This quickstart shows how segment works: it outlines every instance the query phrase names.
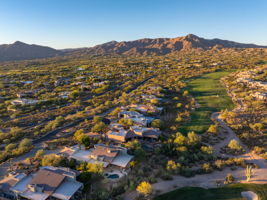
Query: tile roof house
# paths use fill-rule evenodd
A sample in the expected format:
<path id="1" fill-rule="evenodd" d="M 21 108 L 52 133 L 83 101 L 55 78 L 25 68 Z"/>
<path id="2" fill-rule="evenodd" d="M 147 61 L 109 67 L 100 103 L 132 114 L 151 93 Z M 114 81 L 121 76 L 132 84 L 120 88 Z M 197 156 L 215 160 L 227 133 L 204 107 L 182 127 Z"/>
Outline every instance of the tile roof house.
<path id="1" fill-rule="evenodd" d="M 32 200 L 40 200 L 53 199 L 68 200 L 72 198 L 83 188 L 83 184 L 75 180 L 79 172 L 66 168 L 48 167 L 43 167 L 37 172 L 24 177 L 13 186 L 9 189 L 13 192 L 19 197 Z"/>

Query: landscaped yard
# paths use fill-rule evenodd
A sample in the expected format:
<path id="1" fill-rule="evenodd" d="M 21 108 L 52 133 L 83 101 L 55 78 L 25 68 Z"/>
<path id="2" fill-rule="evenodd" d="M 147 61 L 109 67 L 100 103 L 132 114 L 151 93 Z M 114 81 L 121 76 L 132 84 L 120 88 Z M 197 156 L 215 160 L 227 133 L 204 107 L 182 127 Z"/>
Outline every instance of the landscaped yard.
<path id="1" fill-rule="evenodd" d="M 241 192 L 244 191 L 252 191 L 256 193 L 259 197 L 259 199 L 267 199 L 267 186 L 266 184 L 262 185 L 252 184 L 234 184 L 232 185 L 226 186 L 221 188 L 207 189 L 205 189 L 197 187 L 187 187 L 179 189 L 173 191 L 159 196 L 154 199 L 155 200 L 244 200 L 241 196 Z"/>
<path id="2" fill-rule="evenodd" d="M 180 131 L 185 133 L 189 131 L 194 131 L 198 133 L 201 133 L 207 130 L 209 126 L 212 122 L 210 118 L 212 113 L 220 111 L 227 108 L 227 109 L 231 110 L 234 106 L 231 99 L 227 94 L 225 89 L 220 83 L 220 78 L 230 73 L 231 72 L 215 72 L 213 73 L 209 73 L 191 80 L 188 83 L 188 89 L 190 94 L 193 95 L 200 107 L 195 111 L 191 113 L 191 121 L 186 124 L 180 127 Z"/>

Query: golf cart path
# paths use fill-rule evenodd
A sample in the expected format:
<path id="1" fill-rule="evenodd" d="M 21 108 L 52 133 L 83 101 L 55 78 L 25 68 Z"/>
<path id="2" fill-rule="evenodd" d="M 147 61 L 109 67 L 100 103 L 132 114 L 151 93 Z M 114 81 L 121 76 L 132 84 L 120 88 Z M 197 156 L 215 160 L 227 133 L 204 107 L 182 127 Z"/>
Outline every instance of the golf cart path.
<path id="1" fill-rule="evenodd" d="M 229 168 L 227 168 L 222 171 L 215 170 L 215 171 L 209 174 L 196 175 L 196 176 L 188 178 L 181 176 L 173 176 L 173 180 L 168 181 L 158 180 L 158 183 L 152 184 L 153 190 L 157 195 L 169 192 L 176 189 L 188 186 L 200 187 L 207 188 L 212 188 L 217 187 L 217 181 L 224 181 L 226 176 L 230 173 L 235 177 L 235 181 L 243 183 L 247 183 L 245 173 L 245 169 L 240 167 L 233 171 Z M 254 174 L 251 178 L 250 183 L 264 184 L 267 183 L 267 163 L 264 159 L 250 151 L 240 140 L 234 132 L 220 117 L 220 113 L 213 113 L 211 117 L 219 123 L 228 133 L 225 139 L 219 143 L 213 146 L 216 154 L 220 154 L 220 148 L 228 144 L 230 140 L 235 139 L 240 143 L 244 149 L 246 153 L 236 156 L 232 157 L 239 158 L 243 158 L 249 163 L 254 163 L 258 165 L 260 169 L 254 169 Z M 132 191 L 124 194 L 124 200 L 134 200 L 138 195 L 136 191 Z"/>
<path id="2" fill-rule="evenodd" d="M 254 163 L 258 165 L 260 168 L 264 168 L 267 169 L 267 164 L 266 160 L 262 158 L 248 149 L 246 145 L 244 145 L 237 135 L 235 133 L 221 118 L 219 113 L 213 113 L 211 117 L 213 119 L 217 121 L 223 128 L 223 129 L 227 131 L 227 138 L 225 139 L 221 142 L 213 146 L 216 154 L 218 155 L 220 150 L 220 148 L 225 146 L 233 139 L 234 139 L 239 142 L 239 143 L 243 148 L 245 151 L 245 153 L 241 155 L 235 156 L 232 157 L 238 157 L 243 158 L 248 162 Z"/>

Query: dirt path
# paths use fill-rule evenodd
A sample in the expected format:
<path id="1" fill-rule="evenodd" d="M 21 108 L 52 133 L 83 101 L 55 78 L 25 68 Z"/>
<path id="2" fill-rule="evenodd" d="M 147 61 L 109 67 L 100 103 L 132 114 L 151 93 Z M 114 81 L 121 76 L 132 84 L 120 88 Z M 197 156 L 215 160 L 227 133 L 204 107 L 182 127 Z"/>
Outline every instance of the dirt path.
<path id="1" fill-rule="evenodd" d="M 213 146 L 215 150 L 215 152 L 218 156 L 220 154 L 219 152 L 221 147 L 225 146 L 233 139 L 237 140 L 241 146 L 242 146 L 245 151 L 245 153 L 241 155 L 237 156 L 233 156 L 243 158 L 248 162 L 254 163 L 258 165 L 260 168 L 264 168 L 267 170 L 267 164 L 266 160 L 262 158 L 248 149 L 242 142 L 239 138 L 234 132 L 220 117 L 219 113 L 213 113 L 212 115 L 212 119 L 216 120 L 222 126 L 224 130 L 226 130 L 228 134 L 227 135 L 226 139 L 225 139 L 221 142 L 218 144 L 216 144 Z M 265 172 L 267 173 L 267 171 Z"/>
<path id="2" fill-rule="evenodd" d="M 158 194 L 162 194 L 173 190 L 179 188 L 187 186 L 195 186 L 199 187 L 208 188 L 217 187 L 216 181 L 224 181 L 225 177 L 230 173 L 234 176 L 237 182 L 247 183 L 245 173 L 245 168 L 238 168 L 233 171 L 227 168 L 222 171 L 214 171 L 213 173 L 193 176 L 195 177 L 188 178 L 181 176 L 173 176 L 173 180 L 169 181 L 158 180 L 158 182 L 152 185 L 154 191 Z M 235 157 L 244 158 L 248 162 L 257 164 L 259 167 L 259 169 L 254 169 L 254 174 L 250 181 L 250 183 L 264 184 L 267 183 L 267 162 L 263 159 L 257 155 L 248 150 L 248 149 L 240 140 L 230 127 L 228 127 L 226 123 L 221 119 L 219 113 L 213 113 L 212 116 L 213 119 L 219 122 L 219 123 L 228 133 L 225 139 L 219 143 L 214 145 L 215 154 L 220 155 L 220 148 L 228 144 L 231 139 L 235 139 L 240 142 L 244 149 L 245 149 L 245 153 L 241 155 L 237 156 L 232 156 Z M 124 194 L 124 200 L 134 200 L 138 195 L 135 191 Z"/>

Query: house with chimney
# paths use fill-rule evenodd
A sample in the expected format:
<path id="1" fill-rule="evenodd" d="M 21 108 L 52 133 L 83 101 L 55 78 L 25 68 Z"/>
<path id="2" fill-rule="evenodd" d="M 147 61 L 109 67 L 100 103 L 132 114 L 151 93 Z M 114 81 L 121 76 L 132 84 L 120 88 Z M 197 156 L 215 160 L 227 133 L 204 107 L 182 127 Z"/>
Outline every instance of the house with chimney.
<path id="1" fill-rule="evenodd" d="M 68 168 L 58 167 L 45 166 L 40 168 L 37 172 L 32 173 L 28 175 L 23 174 L 17 175 L 13 179 L 15 180 L 8 189 L 10 193 L 14 195 L 14 199 L 44 200 L 51 199 L 58 200 L 62 200 L 81 199 L 81 191 L 83 188 L 83 184 L 77 181 L 76 178 L 79 173 L 78 171 L 72 170 Z M 0 186 L 4 184 L 0 183 Z"/>

